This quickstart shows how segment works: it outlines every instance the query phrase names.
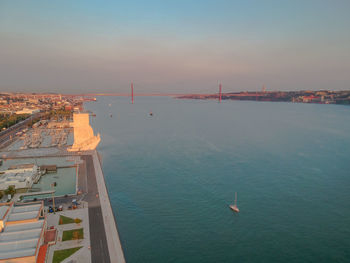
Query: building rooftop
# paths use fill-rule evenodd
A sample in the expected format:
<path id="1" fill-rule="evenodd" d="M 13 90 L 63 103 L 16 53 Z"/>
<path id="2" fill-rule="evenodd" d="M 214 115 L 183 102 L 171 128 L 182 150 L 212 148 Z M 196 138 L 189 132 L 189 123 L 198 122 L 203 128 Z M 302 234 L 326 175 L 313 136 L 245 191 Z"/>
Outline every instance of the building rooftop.
<path id="1" fill-rule="evenodd" d="M 11 166 L 8 170 L 2 171 L 0 171 L 0 190 L 4 190 L 8 188 L 9 186 L 13 185 L 16 189 L 25 188 L 30 188 L 32 185 L 34 180 L 40 178 L 39 172 L 37 166 L 33 164 L 28 164 L 24 165 L 16 166 Z"/>
<path id="2" fill-rule="evenodd" d="M 9 208 L 9 206 L 7 205 L 3 205 L 5 206 L 0 206 L 0 219 L 2 219 L 5 215 L 7 211 Z"/>
<path id="3" fill-rule="evenodd" d="M 7 220 L 8 222 L 35 219 L 39 217 L 40 210 L 42 209 L 42 205 L 40 204 L 34 204 L 36 205 L 31 205 L 15 206 L 12 208 L 8 216 Z"/>
<path id="4" fill-rule="evenodd" d="M 0 212 L 4 215 L 3 222 L 5 227 L 1 233 L 0 231 L 0 260 L 25 257 L 35 257 L 42 238 L 43 230 L 45 226 L 45 219 L 40 219 L 39 217 L 43 206 L 43 202 L 36 202 L 34 203 L 18 205 L 13 203 L 6 205 L 0 207 Z"/>

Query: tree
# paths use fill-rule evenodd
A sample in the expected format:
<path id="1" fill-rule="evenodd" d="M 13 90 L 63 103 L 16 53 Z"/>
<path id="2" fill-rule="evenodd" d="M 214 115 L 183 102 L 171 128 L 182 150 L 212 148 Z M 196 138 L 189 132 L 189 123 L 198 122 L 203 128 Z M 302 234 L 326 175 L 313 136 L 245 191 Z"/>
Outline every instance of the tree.
<path id="1" fill-rule="evenodd" d="M 11 195 L 12 197 L 15 193 L 15 187 L 14 186 L 10 186 L 5 190 L 5 194 L 7 195 Z"/>

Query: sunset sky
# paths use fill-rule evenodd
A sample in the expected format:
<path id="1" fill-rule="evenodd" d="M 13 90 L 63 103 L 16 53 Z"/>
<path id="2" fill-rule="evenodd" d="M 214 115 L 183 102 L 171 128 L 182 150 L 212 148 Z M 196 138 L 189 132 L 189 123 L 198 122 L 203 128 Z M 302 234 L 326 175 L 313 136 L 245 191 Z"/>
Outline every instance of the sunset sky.
<path id="1" fill-rule="evenodd" d="M 171 92 L 175 93 L 216 92 L 218 81 L 222 82 L 224 91 L 260 90 L 264 83 L 269 90 L 329 89 L 333 90 L 350 89 L 350 1 L 297 0 L 255 1 L 188 0 L 166 1 L 89 1 L 85 0 L 33 1 L 0 0 L 0 91 L 6 91 L 78 93 L 83 92 L 128 92 L 130 81 L 134 82 L 136 92 Z"/>

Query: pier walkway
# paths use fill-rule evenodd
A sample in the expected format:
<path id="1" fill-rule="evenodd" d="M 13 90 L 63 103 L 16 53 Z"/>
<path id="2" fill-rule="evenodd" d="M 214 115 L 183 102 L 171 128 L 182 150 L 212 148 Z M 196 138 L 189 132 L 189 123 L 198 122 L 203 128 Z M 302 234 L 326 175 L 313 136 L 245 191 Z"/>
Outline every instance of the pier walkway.
<path id="1" fill-rule="evenodd" d="M 87 193 L 83 200 L 88 202 L 89 208 L 89 219 L 91 246 L 91 252 L 92 262 L 106 262 L 125 263 L 125 260 L 112 210 L 104 180 L 104 176 L 101 167 L 96 151 L 94 151 L 92 155 L 85 155 L 81 157 L 85 162 L 86 166 L 87 188 Z"/>
<path id="2" fill-rule="evenodd" d="M 86 155 L 81 157 L 85 161 L 86 167 L 87 187 L 88 192 L 87 193 L 83 200 L 88 202 L 89 229 L 90 231 L 91 257 L 91 262 L 96 263 L 100 262 L 107 263 L 111 262 L 110 259 L 106 236 L 105 226 L 103 222 L 103 218 L 100 200 L 96 182 L 96 178 L 94 166 L 93 161 L 91 155 Z"/>
<path id="3" fill-rule="evenodd" d="M 106 232 L 107 240 L 111 262 L 121 263 L 125 263 L 124 253 L 123 252 L 113 212 L 111 206 L 102 170 L 100 161 L 97 154 L 96 149 L 93 153 L 93 160 L 96 176 L 97 185 L 101 202 L 101 206 L 103 215 L 103 219 L 105 227 Z"/>

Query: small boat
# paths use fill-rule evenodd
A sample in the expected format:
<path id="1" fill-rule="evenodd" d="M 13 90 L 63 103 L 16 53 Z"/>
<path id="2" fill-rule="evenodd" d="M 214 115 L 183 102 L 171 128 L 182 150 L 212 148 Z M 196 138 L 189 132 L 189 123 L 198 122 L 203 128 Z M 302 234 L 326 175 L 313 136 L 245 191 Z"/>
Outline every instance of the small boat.
<path id="1" fill-rule="evenodd" d="M 237 206 L 237 192 L 235 192 L 235 198 L 234 205 L 230 204 L 229 206 L 232 211 L 233 209 L 233 211 L 238 213 L 239 212 L 239 208 Z"/>

